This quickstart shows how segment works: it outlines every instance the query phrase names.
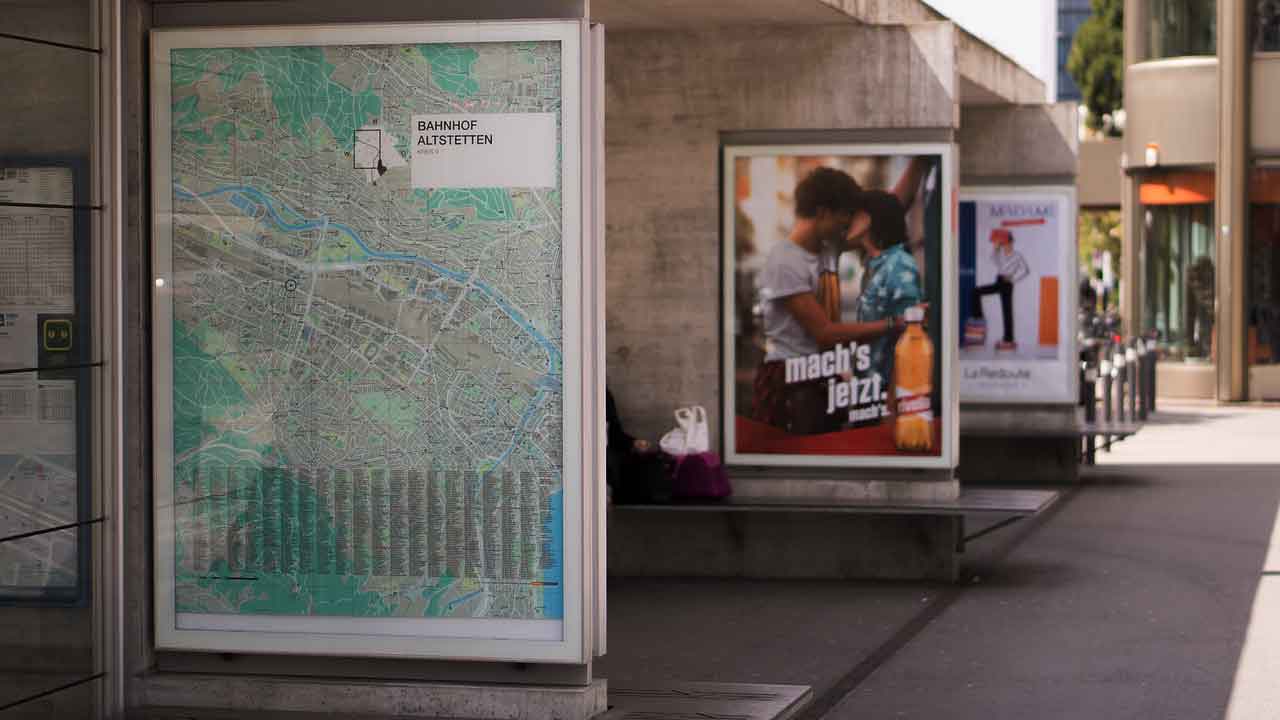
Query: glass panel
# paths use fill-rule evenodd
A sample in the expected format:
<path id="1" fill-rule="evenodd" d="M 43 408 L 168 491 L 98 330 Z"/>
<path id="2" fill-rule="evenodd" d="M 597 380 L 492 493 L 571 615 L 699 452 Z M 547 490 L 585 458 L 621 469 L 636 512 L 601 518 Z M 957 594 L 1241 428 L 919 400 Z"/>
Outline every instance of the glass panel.
<path id="1" fill-rule="evenodd" d="M 90 48 L 95 47 L 92 29 L 92 16 L 90 0 L 0 0 L 0 17 L 4 18 L 0 33 L 39 40 Z"/>
<path id="2" fill-rule="evenodd" d="M 1255 14 L 1255 51 L 1262 52 L 1280 52 L 1280 3 L 1276 0 L 1257 0 Z"/>
<path id="3" fill-rule="evenodd" d="M 85 163 L 41 157 L 0 165 L 0 707 L 83 679 L 94 672 L 94 633 L 90 586 L 90 528 L 50 529 L 87 520 L 90 510 L 89 390 L 94 370 L 87 367 L 93 356 L 89 323 L 89 241 L 91 211 L 30 206 L 80 204 L 88 179 Z M 45 717 L 83 716 L 81 704 L 51 698 L 31 706 L 58 711 Z M 69 52 L 30 44 L 40 52 Z M 33 713 L 24 705 L 4 713 Z"/>
<path id="4" fill-rule="evenodd" d="M 4 111 L 0 115 L 0 165 L 12 165 L 15 161 L 55 156 L 89 158 L 94 124 L 93 79 L 98 56 L 94 54 L 0 37 L 0 96 L 4 101 Z M 8 32 L 7 18 L 0 9 L 0 32 Z"/>
<path id="5" fill-rule="evenodd" d="M 1146 208 L 1146 330 L 1157 338 L 1167 360 L 1211 361 L 1214 353 L 1213 338 L 1215 287 L 1215 240 L 1212 230 L 1212 205 L 1154 206 Z"/>
<path id="6" fill-rule="evenodd" d="M 1251 366 L 1280 366 L 1280 172 L 1274 168 L 1255 171 L 1251 188 L 1252 199 L 1248 257 L 1249 289 L 1247 356 Z M 1268 370 L 1250 382 L 1266 386 L 1266 392 L 1253 393 L 1257 396 L 1275 397 L 1280 387 L 1280 367 Z"/>
<path id="7" fill-rule="evenodd" d="M 0 611 L 0 638 L 3 644 L 0 654 L 0 708 L 85 678 L 94 673 L 93 612 L 88 602 L 88 530 L 68 529 L 0 543 L 0 604 L 8 605 Z M 52 522 L 40 510 L 6 495 L 0 503 L 10 520 L 15 513 L 35 516 L 33 523 Z M 56 492 L 49 491 L 45 500 L 53 498 Z"/>
<path id="8" fill-rule="evenodd" d="M 1216 56 L 1216 0 L 1151 0 L 1149 7 L 1149 42 L 1148 47 L 1149 59 L 1155 59 L 1184 56 Z"/>

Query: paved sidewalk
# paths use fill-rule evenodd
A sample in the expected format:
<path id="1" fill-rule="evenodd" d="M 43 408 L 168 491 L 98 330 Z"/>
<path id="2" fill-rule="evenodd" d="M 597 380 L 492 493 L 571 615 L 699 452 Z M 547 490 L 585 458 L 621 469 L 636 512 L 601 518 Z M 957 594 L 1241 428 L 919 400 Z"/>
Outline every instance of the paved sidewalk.
<path id="1" fill-rule="evenodd" d="M 1129 464 L 1194 464 L 1217 465 L 1242 464 L 1280 464 L 1280 405 L 1245 404 L 1222 406 L 1206 403 L 1160 401 L 1158 412 L 1148 421 L 1139 435 L 1113 446 L 1112 452 L 1098 452 L 1098 465 Z"/>
<path id="2" fill-rule="evenodd" d="M 956 586 L 904 583 L 692 581 L 624 580 L 612 583 L 610 602 L 610 655 L 598 668 L 613 686 L 655 686 L 678 680 L 813 684 L 815 699 L 807 718 L 1217 718 L 1227 708 L 1280 498 L 1280 412 L 1272 409 L 1167 406 L 1140 436 L 1120 446 L 1046 517 L 988 535 L 970 547 L 971 582 Z"/>

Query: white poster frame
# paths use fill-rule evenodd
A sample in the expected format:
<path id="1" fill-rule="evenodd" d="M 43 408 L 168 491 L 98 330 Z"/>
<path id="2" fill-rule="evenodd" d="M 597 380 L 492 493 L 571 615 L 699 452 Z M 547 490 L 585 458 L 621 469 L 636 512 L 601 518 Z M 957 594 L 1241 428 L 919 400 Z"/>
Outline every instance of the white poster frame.
<path id="1" fill-rule="evenodd" d="M 588 504 L 595 443 L 603 441 L 595 422 L 588 422 L 583 409 L 594 407 L 596 317 L 582 309 L 595 280 L 593 255 L 583 237 L 591 200 L 583 179 L 584 95 L 591 90 L 584 82 L 587 24 L 581 20 L 262 26 L 222 29 L 195 28 L 152 31 L 151 38 L 151 122 L 153 311 L 153 519 L 155 647 L 159 650 L 332 656 L 584 664 L 590 656 L 593 609 L 587 607 L 587 589 L 595 576 L 585 537 L 593 509 Z M 563 617 L 560 621 L 421 618 L 353 618 L 211 615 L 182 618 L 175 610 L 172 371 L 172 242 L 171 109 L 170 51 L 185 48 L 516 42 L 525 41 L 561 42 L 561 110 L 563 253 L 562 257 L 563 389 Z"/>
<path id="2" fill-rule="evenodd" d="M 721 358 L 721 394 L 723 454 L 727 465 L 784 468 L 820 468 L 953 469 L 958 460 L 957 322 L 951 304 L 957 291 L 957 256 L 954 246 L 956 209 L 956 149 L 954 144 L 942 142 L 862 142 L 850 143 L 724 144 L 721 153 Z M 937 456 L 883 455 L 852 456 L 740 453 L 736 451 L 734 374 L 735 364 L 733 316 L 735 293 L 733 232 L 735 203 L 734 166 L 738 158 L 776 155 L 805 156 L 937 156 L 942 159 L 939 170 L 941 205 L 941 288 L 942 348 L 935 348 L 935 357 L 941 357 L 941 405 L 936 416 L 942 423 L 940 452 Z"/>
<path id="3" fill-rule="evenodd" d="M 1060 250 L 1059 261 L 1063 270 L 1059 293 L 1059 323 L 1063 356 L 1059 361 L 1065 390 L 1061 393 L 1047 392 L 1011 392 L 988 393 L 965 390 L 964 370 L 966 363 L 963 353 L 958 354 L 960 402 L 970 404 L 1027 405 L 1036 404 L 1077 404 L 1079 391 L 1078 356 L 1078 341 L 1076 329 L 1076 316 L 1079 275 L 1078 260 L 1078 208 L 1076 187 L 1069 185 L 1054 184 L 1018 186 L 1004 185 L 962 187 L 959 194 L 959 203 L 1007 200 L 1024 202 L 1030 197 L 1050 197 L 1063 203 L 1064 215 L 1060 228 Z M 1010 366 L 1018 363 L 1005 361 Z M 960 302 L 958 293 L 954 302 Z"/>

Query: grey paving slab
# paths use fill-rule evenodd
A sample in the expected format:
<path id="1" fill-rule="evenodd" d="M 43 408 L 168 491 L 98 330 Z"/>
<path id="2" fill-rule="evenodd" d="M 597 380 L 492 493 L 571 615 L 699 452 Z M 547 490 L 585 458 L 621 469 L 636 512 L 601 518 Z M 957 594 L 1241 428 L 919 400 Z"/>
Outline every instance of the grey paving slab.
<path id="1" fill-rule="evenodd" d="M 1132 467 L 1100 471 L 999 563 L 983 567 L 982 552 L 974 560 L 980 581 L 967 587 L 946 610 L 826 714 L 830 718 L 1110 718 L 1217 718 L 1225 710 L 1280 495 L 1280 474 L 1275 467 Z"/>
<path id="2" fill-rule="evenodd" d="M 608 678 L 611 688 L 661 687 L 684 681 L 762 683 L 807 685 L 820 695 L 942 593 L 949 586 L 923 583 L 874 583 L 866 582 L 623 579 L 612 581 L 609 588 L 609 656 L 596 663 L 595 675 Z"/>

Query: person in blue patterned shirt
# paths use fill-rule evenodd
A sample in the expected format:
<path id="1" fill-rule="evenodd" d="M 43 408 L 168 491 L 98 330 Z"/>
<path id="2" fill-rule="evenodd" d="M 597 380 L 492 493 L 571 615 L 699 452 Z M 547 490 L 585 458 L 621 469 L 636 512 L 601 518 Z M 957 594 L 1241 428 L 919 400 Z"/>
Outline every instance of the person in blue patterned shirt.
<path id="1" fill-rule="evenodd" d="M 907 229 L 904 206 L 895 194 L 879 191 L 865 191 L 863 195 L 864 209 L 871 220 L 864 233 L 849 238 L 849 245 L 866 267 L 863 286 L 854 311 L 854 323 L 880 322 L 892 318 L 896 327 L 902 329 L 900 319 L 908 308 L 925 303 L 921 276 L 915 257 L 907 250 Z M 886 384 L 892 382 L 894 346 L 899 333 L 895 332 L 872 341 L 872 366 L 879 371 Z"/>

